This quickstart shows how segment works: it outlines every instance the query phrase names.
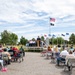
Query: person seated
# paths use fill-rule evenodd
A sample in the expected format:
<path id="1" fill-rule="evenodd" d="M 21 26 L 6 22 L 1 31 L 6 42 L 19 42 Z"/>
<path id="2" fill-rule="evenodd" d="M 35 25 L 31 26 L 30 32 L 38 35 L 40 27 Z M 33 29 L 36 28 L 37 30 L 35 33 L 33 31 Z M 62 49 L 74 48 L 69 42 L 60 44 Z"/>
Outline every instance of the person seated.
<path id="1" fill-rule="evenodd" d="M 75 48 L 73 51 L 74 57 L 75 55 Z"/>
<path id="2" fill-rule="evenodd" d="M 6 61 L 8 65 L 9 63 L 10 65 L 11 57 L 9 52 L 7 52 L 7 49 L 5 48 L 3 53 L 2 51 L 2 55 L 6 54 L 8 56 L 8 60 Z"/>
<path id="3" fill-rule="evenodd" d="M 11 61 L 14 61 L 12 60 L 17 61 L 17 52 L 18 54 L 17 50 L 14 49 L 16 48 L 10 47 L 10 50 L 8 52 L 10 53 L 11 57 Z"/>
<path id="4" fill-rule="evenodd" d="M 1 44 L 0 47 L 0 52 L 3 52 L 3 49 Z"/>
<path id="5" fill-rule="evenodd" d="M 19 52 L 18 48 L 14 47 L 11 49 L 17 52 Z"/>
<path id="6" fill-rule="evenodd" d="M 52 55 L 52 51 L 50 47 L 51 46 L 48 46 L 46 54 L 47 54 L 47 58 L 51 57 Z"/>
<path id="7" fill-rule="evenodd" d="M 12 50 L 15 51 L 15 58 L 17 55 L 20 51 L 18 48 L 14 47 L 13 46 Z"/>
<path id="8" fill-rule="evenodd" d="M 72 51 L 72 53 L 74 49 L 72 45 L 70 48 L 70 51 Z"/>
<path id="9" fill-rule="evenodd" d="M 10 53 L 11 57 L 15 56 L 15 52 L 11 46 L 8 52 Z"/>
<path id="10" fill-rule="evenodd" d="M 54 53 L 60 52 L 59 51 L 57 46 L 55 47 L 54 48 Z"/>
<path id="11" fill-rule="evenodd" d="M 71 51 L 70 51 L 68 55 L 67 54 L 66 59 L 75 57 L 74 53 Z"/>
<path id="12" fill-rule="evenodd" d="M 68 52 L 65 48 L 63 51 L 61 51 L 60 55 L 57 59 L 57 63 L 58 67 L 61 61 L 62 62 L 65 64 L 65 57 L 70 54 Z"/>
<path id="13" fill-rule="evenodd" d="M 49 45 L 47 51 L 52 51 Z"/>
<path id="14" fill-rule="evenodd" d="M 8 52 L 10 50 L 11 49 L 7 46 L 6 48 Z"/>
<path id="15" fill-rule="evenodd" d="M 59 52 L 57 45 L 54 49 L 53 54 L 55 58 L 59 57 L 60 53 L 60 50 Z"/>
<path id="16" fill-rule="evenodd" d="M 58 49 L 60 52 L 61 48 L 61 45 L 58 45 Z"/>
<path id="17" fill-rule="evenodd" d="M 71 59 L 73 59 L 74 58 L 75 60 L 75 56 L 72 50 L 71 52 L 70 50 L 69 55 L 67 55 L 65 59 L 66 59 L 66 64 L 68 68 L 69 72 L 71 68 L 70 58 Z M 69 63 L 68 61 L 69 58 Z M 74 61 L 74 63 L 75 63 L 75 62 Z"/>

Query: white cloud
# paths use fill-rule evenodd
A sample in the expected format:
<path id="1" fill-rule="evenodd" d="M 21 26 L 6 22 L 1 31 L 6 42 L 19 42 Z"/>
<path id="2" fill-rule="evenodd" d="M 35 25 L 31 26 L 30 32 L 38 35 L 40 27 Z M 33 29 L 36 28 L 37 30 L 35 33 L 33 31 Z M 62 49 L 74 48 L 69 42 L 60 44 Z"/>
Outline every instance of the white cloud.
<path id="1" fill-rule="evenodd" d="M 1 26 L 5 24 L 8 26 L 3 28 L 5 29 L 9 29 L 7 30 L 17 33 L 20 37 L 22 32 L 23 35 L 24 33 L 27 35 L 27 39 L 29 35 L 29 37 L 33 37 L 42 33 L 44 34 L 45 32 L 47 33 L 49 31 L 46 26 L 48 26 L 49 22 L 50 22 L 49 19 L 51 17 L 56 18 L 56 23 L 54 27 L 51 27 L 55 29 L 57 26 L 58 28 L 61 27 L 66 28 L 64 27 L 68 28 L 67 27 L 75 26 L 74 23 L 75 25 L 74 19 L 75 21 L 75 0 L 0 0 L 0 20 L 2 20 L 0 22 L 0 26 Z M 18 25 L 12 26 L 13 25 L 9 26 L 7 25 L 11 23 L 11 24 L 18 23 L 16 24 L 21 24 L 21 26 Z M 30 32 L 35 32 L 35 34 L 32 34 L 32 35 L 28 33 L 32 33 Z M 43 23 L 44 26 L 41 27 L 41 23 Z M 41 14 L 44 13 L 48 13 L 44 15 Z M 68 16 L 71 15 L 71 17 L 68 17 L 66 16 Z M 56 33 L 60 33 L 58 32 L 56 31 Z M 42 16 L 38 16 L 40 15 L 42 15 Z M 40 31 L 39 32 L 39 33 L 36 32 Z M 64 18 L 66 17 L 67 17 L 68 18 Z M 3 21 L 5 22 L 1 22 L 2 21 Z M 63 32 L 62 30 L 61 33 Z M 63 21 L 62 19 L 63 17 Z M 39 22 L 40 20 L 40 24 Z M 38 26 L 37 24 L 38 22 Z M 25 31 L 24 29 L 25 27 Z M 39 12 L 39 15 L 38 14 Z M 35 22 L 32 22 L 33 21 Z M 48 25 L 45 25 L 46 24 Z M 66 30 L 67 32 L 67 29 Z M 18 34 L 19 33 L 21 34 Z"/>
<path id="2" fill-rule="evenodd" d="M 15 33 L 19 33 L 19 34 L 23 33 L 28 34 L 30 32 L 31 33 L 35 33 L 33 32 L 38 33 L 39 31 L 42 31 L 48 28 L 41 27 L 37 26 L 39 27 L 33 27 L 25 29 L 25 30 L 13 31 Z M 40 33 L 41 33 L 42 32 L 40 32 Z"/>

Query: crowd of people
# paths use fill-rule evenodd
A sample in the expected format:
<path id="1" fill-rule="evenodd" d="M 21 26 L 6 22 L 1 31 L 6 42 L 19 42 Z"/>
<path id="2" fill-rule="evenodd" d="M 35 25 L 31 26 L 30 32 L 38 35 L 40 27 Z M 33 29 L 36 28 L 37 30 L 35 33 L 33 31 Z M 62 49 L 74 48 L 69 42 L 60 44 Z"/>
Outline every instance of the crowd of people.
<path id="1" fill-rule="evenodd" d="M 21 59 L 21 56 L 23 61 L 23 57 L 24 55 L 25 57 L 25 52 L 23 47 L 21 46 L 19 49 L 15 47 L 7 47 L 3 48 L 1 44 L 0 47 L 0 69 L 3 70 L 4 70 L 6 64 L 7 65 L 11 64 L 12 61 L 17 62 L 20 57 Z M 20 61 L 21 63 L 21 60 Z"/>
<path id="2" fill-rule="evenodd" d="M 45 46 L 45 51 L 44 49 L 41 53 L 43 57 L 44 55 L 47 59 L 50 58 L 54 60 L 55 58 L 56 65 L 59 66 L 60 66 L 61 61 L 63 64 L 65 64 L 67 59 L 70 58 L 75 58 L 75 48 L 72 46 L 68 47 L 64 47 L 64 49 L 62 48 L 63 49 L 60 48 L 59 50 L 58 46 L 54 46 L 53 48 L 49 46 L 48 47 L 47 49 Z M 69 69 L 70 71 L 70 67 L 68 67 Z"/>

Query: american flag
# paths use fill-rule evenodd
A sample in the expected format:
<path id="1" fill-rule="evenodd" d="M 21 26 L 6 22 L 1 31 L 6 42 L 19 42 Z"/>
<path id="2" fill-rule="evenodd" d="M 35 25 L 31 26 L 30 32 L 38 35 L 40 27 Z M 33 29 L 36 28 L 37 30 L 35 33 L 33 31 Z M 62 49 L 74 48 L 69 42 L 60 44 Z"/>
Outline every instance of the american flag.
<path id="1" fill-rule="evenodd" d="M 62 34 L 60 35 L 64 36 L 66 35 Z"/>
<path id="2" fill-rule="evenodd" d="M 54 26 L 54 24 L 52 23 L 49 24 L 52 26 Z"/>
<path id="3" fill-rule="evenodd" d="M 55 22 L 55 18 L 50 18 L 50 22 Z"/>
<path id="4" fill-rule="evenodd" d="M 69 35 L 69 33 L 66 33 L 66 35 Z"/>
<path id="5" fill-rule="evenodd" d="M 48 37 L 46 36 L 48 35 L 44 34 L 45 37 Z"/>
<path id="6" fill-rule="evenodd" d="M 51 36 L 51 34 L 48 34 L 48 36 Z"/>
<path id="7" fill-rule="evenodd" d="M 52 36 L 53 37 L 55 37 L 54 33 Z"/>

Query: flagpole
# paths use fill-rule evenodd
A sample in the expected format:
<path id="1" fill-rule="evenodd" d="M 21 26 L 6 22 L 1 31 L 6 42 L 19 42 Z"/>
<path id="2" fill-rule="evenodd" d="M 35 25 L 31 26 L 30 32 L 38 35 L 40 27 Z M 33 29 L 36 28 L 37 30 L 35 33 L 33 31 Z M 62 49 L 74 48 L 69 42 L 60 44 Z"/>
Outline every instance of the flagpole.
<path id="1" fill-rule="evenodd" d="M 58 42 L 59 34 L 57 36 L 57 45 L 58 47 Z"/>
<path id="2" fill-rule="evenodd" d="M 62 47 L 62 38 L 61 40 L 61 49 Z"/>
<path id="3" fill-rule="evenodd" d="M 51 26 L 49 22 L 49 34 L 51 35 Z M 49 43 L 51 43 L 51 38 L 49 38 Z M 50 36 L 50 37 L 51 37 L 52 36 Z"/>
<path id="4" fill-rule="evenodd" d="M 58 45 L 58 35 L 57 37 L 57 47 Z"/>
<path id="5" fill-rule="evenodd" d="M 55 18 L 50 18 L 50 21 L 49 32 L 51 36 L 51 26 L 54 26 Z M 52 42 L 52 40 L 50 39 L 51 44 Z"/>

